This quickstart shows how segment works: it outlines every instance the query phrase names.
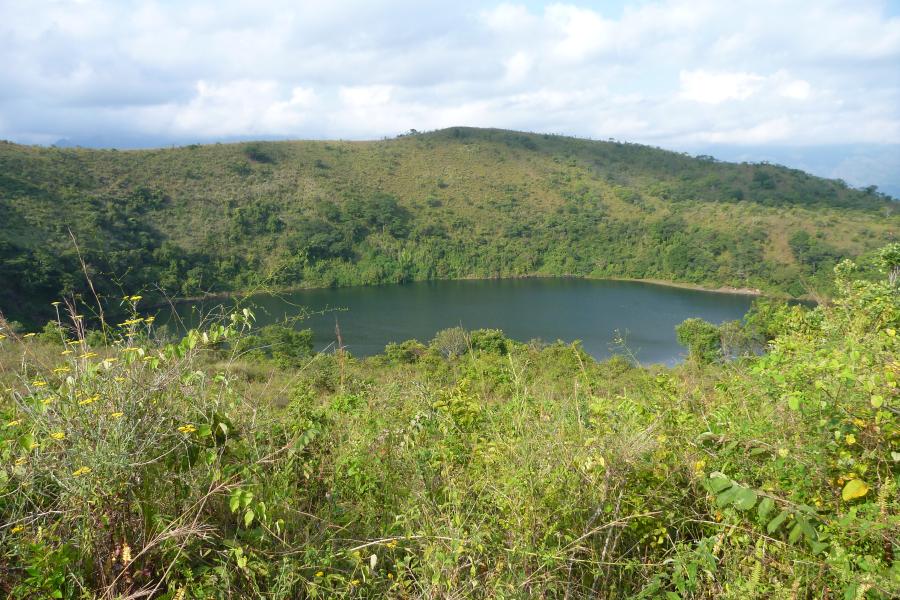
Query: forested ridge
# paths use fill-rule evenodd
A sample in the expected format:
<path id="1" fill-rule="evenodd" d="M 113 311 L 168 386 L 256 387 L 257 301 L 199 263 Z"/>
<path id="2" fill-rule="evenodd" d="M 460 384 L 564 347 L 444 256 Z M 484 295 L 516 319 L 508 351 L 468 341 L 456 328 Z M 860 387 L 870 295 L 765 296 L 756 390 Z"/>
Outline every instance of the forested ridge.
<path id="1" fill-rule="evenodd" d="M 112 299 L 141 290 L 150 299 L 242 291 L 262 285 L 274 288 L 368 284 L 431 279 L 536 275 L 647 278 L 719 286 L 750 287 L 783 294 L 831 293 L 833 267 L 842 257 L 859 257 L 865 267 L 869 251 L 893 239 L 898 223 L 894 202 L 871 188 L 861 190 L 777 165 L 724 163 L 634 144 L 485 129 L 456 128 L 374 142 L 254 142 L 133 151 L 47 148 L 0 142 L 0 308 L 10 319 L 41 324 L 51 315 L 49 302 L 66 295 L 89 295 L 84 270 L 95 280 L 98 294 Z"/>

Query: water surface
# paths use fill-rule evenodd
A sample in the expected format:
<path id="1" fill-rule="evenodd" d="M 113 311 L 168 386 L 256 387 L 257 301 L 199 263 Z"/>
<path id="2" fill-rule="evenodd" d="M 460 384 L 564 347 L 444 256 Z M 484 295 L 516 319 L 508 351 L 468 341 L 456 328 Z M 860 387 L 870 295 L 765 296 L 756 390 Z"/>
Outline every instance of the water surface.
<path id="1" fill-rule="evenodd" d="M 297 316 L 301 307 L 326 313 L 312 315 L 295 325 L 299 328 L 312 328 L 317 349 L 326 348 L 335 343 L 335 323 L 339 324 L 344 344 L 355 356 L 368 356 L 382 352 L 386 343 L 414 338 L 427 343 L 439 329 L 460 325 L 466 329 L 499 328 L 509 337 L 521 341 L 539 339 L 548 342 L 581 340 L 586 351 L 599 360 L 623 351 L 614 342 L 621 335 L 629 350 L 643 363 L 676 363 L 683 358 L 684 350 L 676 341 L 674 327 L 686 318 L 699 317 L 715 323 L 743 318 L 753 299 L 744 295 L 716 293 L 635 282 L 562 278 L 447 281 L 297 291 L 280 296 L 256 296 L 244 300 L 254 305 L 258 326 Z M 222 301 L 179 305 L 178 315 L 189 324 L 195 322 L 197 311 L 208 311 Z"/>

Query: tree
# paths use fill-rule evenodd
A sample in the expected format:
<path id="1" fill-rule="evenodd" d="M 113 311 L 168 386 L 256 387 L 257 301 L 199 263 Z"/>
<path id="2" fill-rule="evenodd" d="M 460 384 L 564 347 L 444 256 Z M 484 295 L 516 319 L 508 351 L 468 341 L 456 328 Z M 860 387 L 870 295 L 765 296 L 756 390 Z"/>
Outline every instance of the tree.
<path id="1" fill-rule="evenodd" d="M 701 363 L 710 363 L 720 357 L 722 352 L 720 331 L 716 325 L 699 318 L 689 318 L 676 327 L 676 334 L 678 342 L 688 349 L 690 358 Z"/>

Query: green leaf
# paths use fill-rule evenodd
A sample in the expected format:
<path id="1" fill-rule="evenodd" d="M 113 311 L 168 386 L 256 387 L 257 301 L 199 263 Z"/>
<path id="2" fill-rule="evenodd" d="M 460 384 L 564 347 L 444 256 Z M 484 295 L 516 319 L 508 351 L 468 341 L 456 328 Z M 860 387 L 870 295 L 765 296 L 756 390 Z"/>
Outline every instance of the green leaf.
<path id="1" fill-rule="evenodd" d="M 737 492 L 735 500 L 733 502 L 734 506 L 739 510 L 744 511 L 752 509 L 755 504 L 758 496 L 754 490 L 746 488 L 742 488 Z"/>
<path id="2" fill-rule="evenodd" d="M 800 399 L 798 395 L 794 394 L 790 394 L 787 399 L 789 408 L 795 411 L 799 410 L 799 403 Z"/>
<path id="3" fill-rule="evenodd" d="M 799 523 L 795 523 L 795 524 L 791 530 L 788 538 L 788 542 L 792 544 L 796 543 L 802 535 L 802 529 Z"/>
<path id="4" fill-rule="evenodd" d="M 789 512 L 783 510 L 774 518 L 768 523 L 767 527 L 767 531 L 770 535 L 774 533 L 781 525 L 785 521 L 789 514 Z"/>
<path id="5" fill-rule="evenodd" d="M 810 544 L 811 551 L 814 555 L 819 554 L 825 550 L 829 547 L 829 543 L 825 542 L 819 542 L 810 540 L 809 544 Z"/>
<path id="6" fill-rule="evenodd" d="M 234 513 L 240 508 L 241 493 L 241 489 L 237 489 L 232 492 L 229 501 L 230 512 Z"/>
<path id="7" fill-rule="evenodd" d="M 18 442 L 21 448 L 29 452 L 34 446 L 34 436 L 30 433 L 26 433 L 19 437 Z"/>
<path id="8" fill-rule="evenodd" d="M 717 497 L 716 501 L 716 505 L 721 508 L 733 503 L 736 498 L 738 493 L 742 488 L 736 485 L 734 485 L 722 493 Z"/>
<path id="9" fill-rule="evenodd" d="M 880 408 L 883 404 L 884 400 L 883 396 L 879 395 L 873 395 L 870 400 L 871 404 L 874 408 Z"/>
<path id="10" fill-rule="evenodd" d="M 759 505 L 758 510 L 758 515 L 761 520 L 765 520 L 774 508 L 775 504 L 774 500 L 770 498 L 763 498 Z"/>
<path id="11" fill-rule="evenodd" d="M 803 534 L 811 543 L 817 540 L 817 533 L 815 529 L 807 519 L 802 517 L 797 516 L 797 523 L 800 527 Z"/>
<path id="12" fill-rule="evenodd" d="M 866 483 L 859 479 L 852 479 L 846 483 L 842 491 L 842 500 L 847 501 L 863 497 L 868 493 L 869 489 Z"/>
<path id="13" fill-rule="evenodd" d="M 728 478 L 722 475 L 711 474 L 710 478 L 707 481 L 708 487 L 712 492 L 717 494 L 732 486 L 732 481 Z"/>
<path id="14" fill-rule="evenodd" d="M 250 526 L 254 519 L 255 515 L 254 511 L 252 509 L 248 509 L 244 515 L 244 523 L 246 527 Z"/>

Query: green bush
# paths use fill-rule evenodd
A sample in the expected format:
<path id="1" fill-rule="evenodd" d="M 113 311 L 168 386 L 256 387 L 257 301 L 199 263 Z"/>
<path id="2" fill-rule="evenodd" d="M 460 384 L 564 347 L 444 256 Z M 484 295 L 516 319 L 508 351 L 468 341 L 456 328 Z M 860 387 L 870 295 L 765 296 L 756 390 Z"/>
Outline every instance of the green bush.
<path id="1" fill-rule="evenodd" d="M 702 319 L 696 318 L 689 318 L 676 327 L 676 334 L 678 342 L 683 346 L 688 349 L 690 358 L 701 363 L 707 363 L 715 361 L 722 353 L 721 334 L 717 326 Z"/>
<path id="2" fill-rule="evenodd" d="M 237 351 L 249 358 L 258 359 L 272 359 L 279 365 L 283 367 L 294 367 L 299 366 L 312 355 L 313 345 L 313 334 L 311 329 L 297 330 L 288 326 L 274 324 L 263 327 L 253 334 L 242 337 L 235 345 Z"/>

